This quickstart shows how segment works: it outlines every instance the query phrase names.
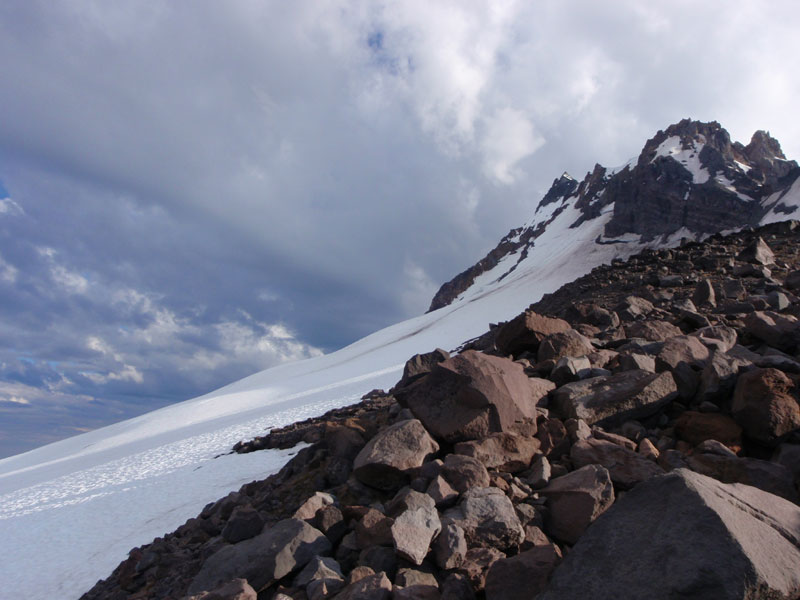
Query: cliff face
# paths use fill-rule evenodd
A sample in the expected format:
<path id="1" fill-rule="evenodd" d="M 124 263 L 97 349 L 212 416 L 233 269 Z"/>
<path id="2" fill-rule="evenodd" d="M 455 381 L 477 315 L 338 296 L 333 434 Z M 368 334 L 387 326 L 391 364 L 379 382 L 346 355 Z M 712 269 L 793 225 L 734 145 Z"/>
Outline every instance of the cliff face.
<path id="1" fill-rule="evenodd" d="M 605 219 L 603 235 L 596 240 L 598 244 L 632 240 L 657 246 L 671 236 L 696 238 L 722 231 L 761 224 L 770 215 L 790 215 L 798 208 L 790 191 L 800 175 L 798 163 L 786 159 L 777 140 L 764 131 L 757 131 L 747 145 L 731 141 L 728 132 L 715 122 L 705 123 L 686 119 L 659 132 L 647 142 L 637 159 L 620 169 L 610 170 L 598 164 L 580 183 L 566 173 L 556 180 L 538 205 L 531 225 L 513 230 L 483 259 L 442 286 L 433 299 L 429 310 L 435 310 L 451 303 L 469 289 L 479 276 L 493 269 L 504 259 L 515 255 L 508 270 L 497 275 L 499 280 L 518 267 L 538 238 L 556 217 L 569 206 L 580 211 L 571 227 L 577 227 L 588 220 Z"/>

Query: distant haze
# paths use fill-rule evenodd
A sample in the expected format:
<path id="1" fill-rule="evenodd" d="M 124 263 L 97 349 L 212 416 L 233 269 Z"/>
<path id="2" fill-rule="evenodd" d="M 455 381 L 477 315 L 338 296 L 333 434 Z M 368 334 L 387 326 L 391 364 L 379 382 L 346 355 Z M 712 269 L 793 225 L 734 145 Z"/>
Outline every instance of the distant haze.
<path id="1" fill-rule="evenodd" d="M 613 167 L 636 155 L 649 136 L 684 117 L 718 121 L 745 144 L 756 129 L 768 129 L 790 158 L 800 158 L 800 127 L 795 100 L 800 96 L 800 15 L 794 2 L 436 2 L 211 2 L 171 3 L 10 0 L 0 12 L 0 457 L 196 395 L 264 368 L 338 348 L 384 326 L 423 312 L 439 285 L 483 255 L 508 229 L 524 224 L 553 179 L 566 170 L 579 178 L 597 162 Z"/>

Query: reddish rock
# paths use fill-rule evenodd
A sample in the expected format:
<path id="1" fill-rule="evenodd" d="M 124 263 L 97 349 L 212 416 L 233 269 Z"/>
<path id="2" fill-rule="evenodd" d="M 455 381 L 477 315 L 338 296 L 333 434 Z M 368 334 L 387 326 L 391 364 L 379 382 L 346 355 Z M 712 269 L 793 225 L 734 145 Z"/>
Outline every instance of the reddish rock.
<path id="1" fill-rule="evenodd" d="M 466 556 L 467 550 L 467 544 L 465 535 L 463 529 L 451 519 L 442 517 L 441 522 L 442 528 L 441 532 L 434 542 L 433 549 L 436 564 L 442 569 L 450 570 L 461 566 Z"/>
<path id="2" fill-rule="evenodd" d="M 760 236 L 756 240 L 741 251 L 737 257 L 738 260 L 753 263 L 764 265 L 769 265 L 774 264 L 774 253 Z"/>
<path id="3" fill-rule="evenodd" d="M 576 467 L 583 467 L 587 465 L 601 465 L 608 470 L 612 481 L 621 489 L 630 489 L 640 482 L 655 476 L 662 475 L 663 471 L 658 465 L 633 451 L 608 441 L 589 438 L 573 445 L 570 455 L 571 460 Z"/>
<path id="4" fill-rule="evenodd" d="M 450 353 L 437 347 L 434 351 L 422 354 L 416 354 L 407 361 L 405 365 L 403 375 L 396 388 L 404 387 L 421 376 L 430 372 L 435 365 L 450 358 Z"/>
<path id="5" fill-rule="evenodd" d="M 412 411 L 435 437 L 452 443 L 482 438 L 492 433 L 504 431 L 517 431 L 531 434 L 535 433 L 536 402 L 539 398 L 540 386 L 531 383 L 525 374 L 522 366 L 510 360 L 470 350 L 436 365 L 430 374 L 396 393 L 398 402 Z"/>
<path id="6" fill-rule="evenodd" d="M 391 528 L 394 520 L 373 508 L 368 508 L 365 514 L 355 525 L 355 531 L 357 543 L 359 548 L 366 548 L 370 546 L 377 545 L 391 546 L 393 543 L 393 538 Z"/>
<path id="7" fill-rule="evenodd" d="M 466 492 L 457 506 L 446 511 L 444 516 L 451 519 L 464 530 L 469 546 L 493 547 L 502 550 L 519 545 L 524 540 L 524 531 L 512 503 L 501 490 L 492 487 L 471 489 Z"/>
<path id="8" fill-rule="evenodd" d="M 222 532 L 222 536 L 227 542 L 235 543 L 257 536 L 263 529 L 265 524 L 264 520 L 258 512 L 252 507 L 248 505 L 244 505 L 235 508 Z"/>
<path id="9" fill-rule="evenodd" d="M 702 413 L 694 411 L 686 411 L 679 416 L 675 424 L 675 431 L 678 438 L 683 440 L 694 446 L 710 439 L 718 441 L 735 451 L 740 450 L 742 429 L 730 416 L 718 413 Z"/>
<path id="10" fill-rule="evenodd" d="M 385 573 L 382 572 L 367 576 L 347 585 L 340 593 L 335 596 L 335 600 L 387 600 L 391 597 L 392 585 Z"/>
<path id="11" fill-rule="evenodd" d="M 379 489 L 396 489 L 408 481 L 406 470 L 421 466 L 427 457 L 439 450 L 438 444 L 430 437 L 420 421 L 415 419 L 396 422 L 382 430 L 370 440 L 354 460 L 354 474 L 363 483 Z"/>
<path id="12" fill-rule="evenodd" d="M 651 341 L 663 341 L 673 337 L 682 335 L 682 331 L 676 326 L 668 322 L 659 320 L 649 320 L 645 321 L 639 321 L 626 325 L 624 329 L 628 338 L 640 338 Z"/>
<path id="13" fill-rule="evenodd" d="M 633 321 L 649 314 L 654 310 L 654 305 L 646 299 L 635 296 L 628 296 L 616 306 L 615 310 L 619 317 L 623 321 Z"/>
<path id="14" fill-rule="evenodd" d="M 463 493 L 470 489 L 478 487 L 487 487 L 490 483 L 490 478 L 488 472 L 482 463 L 475 458 L 463 455 L 449 454 L 446 457 L 441 470 L 442 477 L 459 493 Z"/>
<path id="15" fill-rule="evenodd" d="M 720 352 L 727 352 L 736 345 L 739 336 L 734 328 L 723 325 L 714 325 L 698 329 L 689 335 L 698 338 L 701 342 L 712 350 L 716 350 Z"/>
<path id="16" fill-rule="evenodd" d="M 434 501 L 435 505 L 439 508 L 447 507 L 453 504 L 457 501 L 459 493 L 439 474 L 429 485 L 426 492 Z"/>
<path id="17" fill-rule="evenodd" d="M 547 519 L 548 531 L 553 536 L 573 545 L 588 526 L 614 502 L 614 492 L 609 472 L 604 467 L 596 465 L 588 465 L 551 481 L 549 485 L 538 492 L 548 500 L 549 515 Z"/>
<path id="18" fill-rule="evenodd" d="M 715 479 L 724 483 L 740 483 L 754 487 L 796 503 L 798 502 L 798 494 L 794 484 L 791 471 L 783 465 L 759 459 L 706 453 L 690 455 L 686 460 L 688 465 L 692 470 Z"/>
<path id="19" fill-rule="evenodd" d="M 499 560 L 493 563 L 486 576 L 485 587 L 486 600 L 528 600 L 545 589 L 550 575 L 560 561 L 560 553 L 554 544 L 549 544 L 532 548 L 513 557 Z"/>
<path id="20" fill-rule="evenodd" d="M 710 356 L 710 352 L 707 346 L 702 343 L 699 338 L 692 336 L 685 336 L 681 335 L 668 339 L 664 344 L 656 357 L 656 367 L 658 371 L 668 371 L 675 370 L 680 364 L 685 364 L 691 367 L 702 368 Z"/>
<path id="21" fill-rule="evenodd" d="M 800 407 L 795 396 L 796 391 L 792 381 L 782 371 L 771 369 L 756 369 L 739 376 L 734 393 L 732 407 L 732 415 L 750 438 L 769 445 L 777 445 L 786 435 L 800 427 Z"/>
<path id="22" fill-rule="evenodd" d="M 234 579 L 208 592 L 203 592 L 199 594 L 185 597 L 185 600 L 257 600 L 257 595 L 254 589 L 248 583 L 245 579 Z"/>
<path id="23" fill-rule="evenodd" d="M 633 370 L 619 373 L 609 377 L 597 377 L 565 385 L 553 392 L 551 397 L 556 408 L 563 417 L 582 419 L 588 424 L 615 425 L 630 419 L 637 419 L 653 415 L 676 397 L 677 389 L 675 381 L 670 373 L 651 374 L 640 370 Z"/>
<path id="24" fill-rule="evenodd" d="M 797 348 L 800 341 L 800 324 L 796 318 L 790 315 L 785 315 L 769 311 L 756 311 L 747 315 L 744 320 L 744 324 L 746 333 L 764 342 L 768 345 L 785 352 L 791 353 Z"/>
<path id="25" fill-rule="evenodd" d="M 540 449 L 541 453 L 551 459 L 555 459 L 569 452 L 571 441 L 565 426 L 561 420 L 553 418 L 541 421 L 536 436 L 540 443 Z"/>
<path id="26" fill-rule="evenodd" d="M 469 548 L 459 571 L 465 575 L 470 583 L 474 591 L 480 592 L 484 589 L 486 577 L 489 569 L 496 562 L 506 557 L 506 555 L 498 549 L 489 547 Z"/>
<path id="27" fill-rule="evenodd" d="M 570 329 L 550 335 L 543 339 L 539 346 L 537 354 L 537 360 L 541 362 L 552 360 L 556 361 L 563 357 L 579 357 L 587 355 L 594 352 L 594 348 L 589 340 L 575 330 Z"/>
<path id="28" fill-rule="evenodd" d="M 505 355 L 517 355 L 525 350 L 533 352 L 537 350 L 542 339 L 549 335 L 570 329 L 570 324 L 561 319 L 546 317 L 531 311 L 526 311 L 499 328 L 496 335 L 495 344 L 498 350 Z"/>
<path id="29" fill-rule="evenodd" d="M 501 471 L 513 473 L 527 469 L 533 457 L 539 449 L 540 443 L 536 438 L 525 437 L 512 433 L 501 432 L 492 434 L 479 440 L 457 443 L 454 447 L 454 452 L 461 455 L 470 456 L 477 459 L 487 468 L 494 468 Z"/>

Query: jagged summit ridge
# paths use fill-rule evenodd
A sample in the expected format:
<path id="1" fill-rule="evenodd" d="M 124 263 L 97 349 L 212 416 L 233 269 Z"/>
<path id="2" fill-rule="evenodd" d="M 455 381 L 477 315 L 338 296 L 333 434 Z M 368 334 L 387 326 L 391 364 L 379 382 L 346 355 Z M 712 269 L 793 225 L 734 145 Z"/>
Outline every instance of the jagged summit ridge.
<path id="1" fill-rule="evenodd" d="M 645 144 L 638 157 L 619 169 L 610 169 L 598 164 L 579 182 L 566 172 L 557 178 L 539 203 L 529 224 L 512 230 L 486 257 L 442 286 L 433 299 L 429 311 L 445 307 L 455 300 L 482 292 L 474 287 L 477 281 L 483 289 L 500 284 L 515 271 L 542 267 L 528 258 L 544 232 L 555 227 L 560 230 L 599 229 L 600 234 L 574 248 L 576 254 L 595 255 L 597 245 L 619 245 L 617 256 L 625 257 L 642 248 L 674 245 L 682 238 L 698 239 L 717 232 L 758 225 L 800 216 L 800 168 L 795 161 L 786 159 L 777 140 L 764 131 L 756 131 L 747 145 L 731 141 L 730 135 L 719 123 L 685 119 L 660 131 Z"/>

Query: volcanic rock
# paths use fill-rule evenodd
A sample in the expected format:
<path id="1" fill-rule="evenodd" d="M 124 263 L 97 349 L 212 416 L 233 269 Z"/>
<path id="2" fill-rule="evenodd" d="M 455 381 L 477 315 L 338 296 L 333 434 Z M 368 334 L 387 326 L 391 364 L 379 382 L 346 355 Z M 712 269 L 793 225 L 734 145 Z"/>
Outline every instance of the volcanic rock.
<path id="1" fill-rule="evenodd" d="M 800 427 L 800 407 L 797 400 L 793 394 L 794 386 L 791 380 L 781 371 L 774 369 L 756 369 L 739 376 L 733 398 L 732 415 L 741 426 L 749 437 L 768 445 L 777 445 L 783 437 Z"/>
<path id="2" fill-rule="evenodd" d="M 680 469 L 667 475 L 643 482 L 621 499 L 584 534 L 554 573 L 548 588 L 539 600 L 584 600 L 589 589 L 593 600 L 617 600 L 621 598 L 711 598 L 718 600 L 753 598 L 796 598 L 800 593 L 800 508 L 782 499 L 748 486 L 723 484 L 701 475 Z"/>

